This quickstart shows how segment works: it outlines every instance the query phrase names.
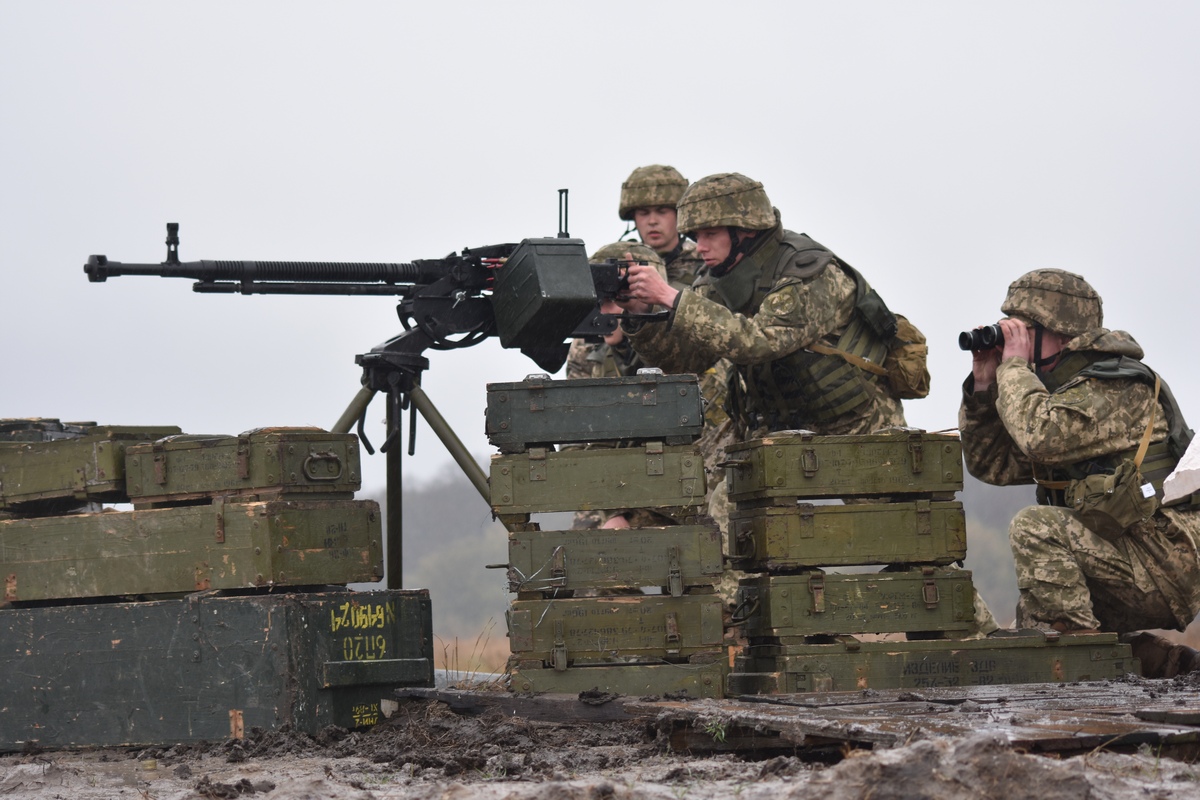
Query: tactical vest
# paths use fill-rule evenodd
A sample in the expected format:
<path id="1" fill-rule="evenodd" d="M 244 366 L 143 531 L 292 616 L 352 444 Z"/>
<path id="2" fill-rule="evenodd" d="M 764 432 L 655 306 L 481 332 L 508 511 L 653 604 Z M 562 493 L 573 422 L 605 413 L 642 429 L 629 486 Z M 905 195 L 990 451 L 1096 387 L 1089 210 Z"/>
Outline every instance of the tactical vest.
<path id="1" fill-rule="evenodd" d="M 1072 352 L 1050 371 L 1039 376 L 1049 392 L 1055 394 L 1065 391 L 1086 379 L 1112 380 L 1117 379 L 1136 380 L 1153 387 L 1156 380 L 1155 372 L 1140 361 L 1129 357 L 1094 351 Z M 1167 440 L 1149 445 L 1141 467 L 1142 476 L 1152 484 L 1161 499 L 1163 482 L 1174 469 L 1193 438 L 1194 432 L 1188 427 L 1166 382 L 1161 380 L 1158 399 L 1164 410 L 1168 428 Z M 1041 482 L 1058 482 L 1081 479 L 1093 474 L 1111 474 L 1124 459 L 1133 459 L 1137 448 L 1132 448 L 1074 464 L 1050 468 L 1048 476 L 1038 475 L 1039 483 L 1037 491 L 1038 502 L 1045 505 L 1066 506 L 1062 489 L 1044 487 Z M 1200 492 L 1172 503 L 1169 507 L 1200 507 Z"/>
<path id="2" fill-rule="evenodd" d="M 880 372 L 898 323 L 880 296 L 857 271 L 806 235 L 785 231 L 780 239 L 772 231 L 763 245 L 724 277 L 709 281 L 718 300 L 732 311 L 754 316 L 765 298 L 781 279 L 804 280 L 815 276 L 831 265 L 849 275 L 856 284 L 855 310 L 850 322 L 834 343 L 817 343 L 824 352 L 802 349 L 765 364 L 738 366 L 741 381 L 730 381 L 730 416 L 775 430 L 797 428 L 806 423 L 829 421 L 859 408 L 871 399 L 866 382 L 878 379 L 869 369 L 874 364 Z"/>

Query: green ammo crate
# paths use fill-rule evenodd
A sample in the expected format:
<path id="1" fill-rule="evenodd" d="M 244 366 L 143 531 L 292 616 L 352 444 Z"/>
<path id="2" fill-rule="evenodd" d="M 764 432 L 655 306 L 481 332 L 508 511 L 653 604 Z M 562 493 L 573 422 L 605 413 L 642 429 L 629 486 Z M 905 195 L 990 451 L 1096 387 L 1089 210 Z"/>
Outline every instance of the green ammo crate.
<path id="1" fill-rule="evenodd" d="M 727 695 L 799 693 L 817 691 L 859 691 L 867 689 L 903 689 L 1115 679 L 1129 673 L 1140 674 L 1140 664 L 1127 645 L 1118 643 L 1116 634 L 1046 635 L 1038 631 L 1021 631 L 1020 635 L 956 641 L 861 642 L 850 638 L 834 644 L 753 647 L 737 657 L 727 683 Z"/>
<path id="2" fill-rule="evenodd" d="M 39 505 L 64 501 L 130 502 L 126 487 L 125 457 L 127 449 L 140 443 L 179 433 L 179 427 L 157 426 L 59 426 L 57 431 L 41 426 L 37 429 L 14 429 L 11 436 L 0 440 L 0 509 L 36 511 Z"/>
<path id="3" fill-rule="evenodd" d="M 905 563 L 926 564 L 947 564 L 963 559 L 966 554 L 966 527 L 962 503 L 919 500 L 914 502 L 876 503 L 858 503 L 850 505 L 817 505 L 806 503 L 786 507 L 774 506 L 737 510 L 730 512 L 730 558 L 739 569 L 773 571 L 810 567 Z"/>
<path id="4" fill-rule="evenodd" d="M 382 528 L 378 504 L 373 501 L 333 500 L 274 501 L 266 502 L 227 502 L 169 508 L 0 521 L 0 575 L 5 576 L 4 600 L 11 602 L 178 593 L 268 585 L 281 586 L 339 584 L 376 581 L 382 577 Z"/>
<path id="5" fill-rule="evenodd" d="M 659 370 L 641 370 L 637 376 L 560 380 L 532 376 L 523 382 L 488 384 L 487 392 L 486 431 L 489 441 L 503 453 L 525 452 L 530 446 L 622 440 L 658 440 L 670 445 L 690 444 L 700 436 L 704 421 L 702 401 L 696 375 L 665 375 Z"/>
<path id="6" fill-rule="evenodd" d="M 680 513 L 696 513 L 706 505 L 706 490 L 703 457 L 694 445 L 665 445 L 660 442 L 650 442 L 636 447 L 556 451 L 534 447 L 524 454 L 493 455 L 490 468 L 491 505 L 495 513 L 508 515 L 565 511 L 646 508 L 676 510 Z"/>
<path id="7" fill-rule="evenodd" d="M 739 583 L 734 622 L 742 624 L 747 637 L 801 637 L 821 635 L 944 632 L 962 637 L 974 631 L 974 589 L 969 570 L 925 568 L 864 574 L 828 574 L 819 570 L 792 575 L 762 575 L 743 578 Z"/>
<path id="8" fill-rule="evenodd" d="M 544 531 L 526 531 L 509 534 L 509 592 L 553 591 L 561 589 L 646 587 L 658 586 L 676 597 L 689 587 L 713 585 L 722 576 L 721 532 L 715 524 L 636 529 Z"/>
<path id="9" fill-rule="evenodd" d="M 934 499 L 953 500 L 953 494 L 963 488 L 962 445 L 957 435 L 932 434 L 913 429 L 902 429 L 895 432 L 862 435 L 818 436 L 808 432 L 788 432 L 729 446 L 727 450 L 728 499 L 733 503 L 786 504 L 797 498 L 837 498 L 857 496 L 917 494 Z"/>
<path id="10" fill-rule="evenodd" d="M 514 657 L 522 662 L 537 661 L 557 669 L 589 662 L 600 663 L 627 660 L 684 660 L 695 653 L 712 650 L 723 645 L 723 607 L 721 599 L 715 594 L 693 594 L 679 597 L 656 595 L 514 601 L 508 612 L 509 645 Z"/>
<path id="11" fill-rule="evenodd" d="M 357 437 L 352 434 L 335 434 L 316 428 L 263 428 L 235 436 L 178 436 L 127 448 L 126 467 L 130 496 L 135 504 L 174 502 L 229 494 L 295 496 L 316 495 L 349 498 L 361 487 L 361 475 Z"/>
<path id="12" fill-rule="evenodd" d="M 254 727 L 270 731 L 285 727 L 314 735 L 331 725 L 354 729 L 376 724 L 395 707 L 395 688 L 433 685 L 434 652 L 428 591 L 386 591 L 373 592 L 261 593 L 233 597 L 210 591 L 175 600 L 0 610 L 0 674 L 5 675 L 6 695 L 0 711 L 0 750 L 94 746 L 150 746 L 243 738 Z"/>

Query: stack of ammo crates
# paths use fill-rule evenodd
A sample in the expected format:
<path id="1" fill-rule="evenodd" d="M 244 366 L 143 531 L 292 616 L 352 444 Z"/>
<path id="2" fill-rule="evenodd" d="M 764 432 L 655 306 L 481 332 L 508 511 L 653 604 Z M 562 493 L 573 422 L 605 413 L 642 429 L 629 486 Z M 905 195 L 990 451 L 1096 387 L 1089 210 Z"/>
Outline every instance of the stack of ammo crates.
<path id="1" fill-rule="evenodd" d="M 735 508 L 730 521 L 730 560 L 740 569 L 756 574 L 740 580 L 733 621 L 745 643 L 728 678 L 727 694 L 735 695 L 1111 679 L 1139 669 L 1127 645 L 1118 644 L 1114 634 L 1059 636 L 1038 631 L 1021 631 L 981 638 L 973 635 L 975 591 L 970 572 L 949 566 L 966 556 L 966 535 L 963 505 L 953 499 L 963 482 L 961 444 L 957 435 L 929 434 L 912 428 L 867 435 L 819 436 L 806 432 L 787 432 L 729 447 L 728 495 Z M 880 572 L 838 574 L 824 569 L 882 565 Z M 845 505 L 821 504 L 836 498 L 851 501 Z"/>
<path id="2" fill-rule="evenodd" d="M 636 377 L 559 380 L 536 374 L 519 383 L 489 384 L 486 429 L 491 443 L 501 451 L 490 464 L 492 510 L 509 530 L 509 590 L 517 596 L 507 613 L 512 691 L 576 693 L 593 689 L 629 695 L 686 693 L 690 697 L 720 697 L 728 667 L 723 604 L 715 589 L 723 570 L 720 530 L 704 514 L 706 489 L 703 459 L 695 444 L 703 426 L 703 408 L 696 377 L 642 369 Z M 543 531 L 530 515 L 542 513 L 653 508 L 681 524 L 647 528 Z"/>
<path id="3" fill-rule="evenodd" d="M 357 438 L 313 428 L 266 428 L 237 436 L 185 436 L 175 427 L 121 427 L 32 419 L 0 421 L 0 575 L 5 580 L 0 620 L 0 669 L 10 689 L 0 713 L 0 750 L 30 746 L 143 745 L 239 738 L 253 726 L 272 731 L 284 725 L 315 734 L 330 724 L 349 728 L 377 723 L 395 686 L 432 685 L 433 667 L 429 596 L 426 591 L 351 592 L 345 584 L 378 580 L 382 574 L 382 527 L 377 503 L 353 498 L 361 480 Z M 132 510 L 100 509 L 104 503 L 132 504 Z"/>

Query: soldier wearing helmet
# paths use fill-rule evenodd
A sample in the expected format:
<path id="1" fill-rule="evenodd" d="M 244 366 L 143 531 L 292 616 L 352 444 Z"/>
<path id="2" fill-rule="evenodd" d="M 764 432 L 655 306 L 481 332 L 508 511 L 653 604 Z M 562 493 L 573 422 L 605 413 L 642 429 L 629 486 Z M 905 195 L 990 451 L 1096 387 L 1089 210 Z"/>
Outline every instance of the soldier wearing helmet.
<path id="1" fill-rule="evenodd" d="M 679 288 L 685 288 L 691 285 L 702 263 L 694 254 L 694 245 L 681 236 L 677 224 L 677 204 L 689 183 L 673 166 L 652 165 L 636 168 L 622 185 L 618 212 L 621 220 L 633 223 L 643 244 L 653 248 L 661 257 L 667 269 L 668 281 Z"/>
<path id="2" fill-rule="evenodd" d="M 678 202 L 679 227 L 694 241 L 706 267 L 691 289 L 678 290 L 647 269 L 630 269 L 631 312 L 657 303 L 673 310 L 669 325 L 627 326 L 635 349 L 649 361 L 673 372 L 701 372 L 724 356 L 735 365 L 737 378 L 730 381 L 730 411 L 740 438 L 745 439 L 774 430 L 805 429 L 824 434 L 864 433 L 906 423 L 899 398 L 892 392 L 882 367 L 897 330 L 897 319 L 857 271 L 810 237 L 784 229 L 761 184 L 737 173 L 711 175 L 689 186 Z"/>
<path id="3" fill-rule="evenodd" d="M 1104 329 L 1101 297 L 1081 276 L 1058 269 L 1038 269 L 1013 281 L 1002 307 L 1002 343 L 974 353 L 972 371 L 965 382 L 959 420 L 968 471 L 985 482 L 1000 485 L 1037 483 L 1039 505 L 1024 509 L 1011 521 L 1010 536 L 1020 593 L 1016 625 L 1065 632 L 1103 630 L 1125 633 L 1151 628 L 1183 630 L 1200 612 L 1200 496 L 1185 497 L 1169 504 L 1162 503 L 1162 484 L 1193 437 L 1167 385 L 1141 361 L 1144 352 L 1129 333 Z M 1147 633 L 1128 637 L 1148 676 L 1165 677 L 1200 666 L 1200 654 Z"/>

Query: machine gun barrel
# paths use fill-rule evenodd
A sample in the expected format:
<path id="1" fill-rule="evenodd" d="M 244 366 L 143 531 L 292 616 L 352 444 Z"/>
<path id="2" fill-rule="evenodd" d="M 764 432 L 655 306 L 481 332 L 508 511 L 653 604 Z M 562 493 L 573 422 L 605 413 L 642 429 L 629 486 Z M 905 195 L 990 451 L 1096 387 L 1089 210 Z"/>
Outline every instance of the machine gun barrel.
<path id="1" fill-rule="evenodd" d="M 209 260 L 152 264 L 125 263 L 108 260 L 104 255 L 92 255 L 84 268 L 91 282 L 105 282 L 110 276 L 137 275 L 193 279 L 195 291 L 209 293 L 273 294 L 408 295 L 417 286 L 433 283 L 445 274 L 446 264 L 443 260 L 393 263 L 306 262 Z"/>

